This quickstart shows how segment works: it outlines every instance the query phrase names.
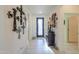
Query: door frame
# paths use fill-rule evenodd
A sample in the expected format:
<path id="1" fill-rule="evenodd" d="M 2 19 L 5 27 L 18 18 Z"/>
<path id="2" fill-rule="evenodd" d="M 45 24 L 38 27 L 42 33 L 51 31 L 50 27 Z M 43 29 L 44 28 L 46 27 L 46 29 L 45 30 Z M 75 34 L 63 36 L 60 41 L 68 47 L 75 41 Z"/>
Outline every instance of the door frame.
<path id="1" fill-rule="evenodd" d="M 36 20 L 36 33 L 37 37 L 44 37 L 44 17 L 37 17 Z M 42 26 L 43 28 L 42 27 L 43 33 L 43 35 L 38 35 L 38 20 L 41 19 L 42 19 L 43 23 Z"/>

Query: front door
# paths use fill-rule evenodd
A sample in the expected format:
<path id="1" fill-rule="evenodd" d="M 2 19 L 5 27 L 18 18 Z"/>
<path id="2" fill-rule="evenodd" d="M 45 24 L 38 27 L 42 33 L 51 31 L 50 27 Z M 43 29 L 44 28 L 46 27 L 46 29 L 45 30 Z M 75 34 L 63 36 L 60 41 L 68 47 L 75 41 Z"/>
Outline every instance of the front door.
<path id="1" fill-rule="evenodd" d="M 44 35 L 44 18 L 39 18 L 38 16 L 37 21 L 37 37 L 43 37 Z"/>

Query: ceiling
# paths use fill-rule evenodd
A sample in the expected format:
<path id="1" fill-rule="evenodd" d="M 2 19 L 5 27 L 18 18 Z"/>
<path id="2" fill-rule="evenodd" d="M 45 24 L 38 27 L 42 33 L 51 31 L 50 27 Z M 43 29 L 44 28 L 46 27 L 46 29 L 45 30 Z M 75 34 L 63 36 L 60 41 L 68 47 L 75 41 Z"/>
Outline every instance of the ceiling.
<path id="1" fill-rule="evenodd" d="M 30 10 L 33 15 L 40 16 L 44 16 L 49 15 L 52 10 L 57 6 L 55 5 L 27 5 L 27 8 Z"/>

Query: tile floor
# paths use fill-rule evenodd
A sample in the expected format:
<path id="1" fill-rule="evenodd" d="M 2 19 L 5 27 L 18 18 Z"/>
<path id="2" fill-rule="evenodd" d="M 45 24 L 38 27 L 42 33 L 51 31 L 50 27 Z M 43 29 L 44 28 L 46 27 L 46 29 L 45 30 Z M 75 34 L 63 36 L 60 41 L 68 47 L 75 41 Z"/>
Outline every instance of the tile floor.
<path id="1" fill-rule="evenodd" d="M 52 47 L 51 48 L 55 53 L 56 54 L 79 54 L 79 50 L 78 45 L 77 43 L 67 43 L 64 47 L 64 51 L 60 51 L 55 49 Z"/>
<path id="2" fill-rule="evenodd" d="M 65 50 L 65 53 L 70 54 L 79 54 L 79 50 L 78 45 L 77 43 L 69 43 L 67 44 L 66 44 L 65 48 L 66 46 Z"/>
<path id="3" fill-rule="evenodd" d="M 26 54 L 54 54 L 53 50 L 51 50 L 48 46 L 45 38 L 36 38 L 38 39 L 34 39 L 30 42 L 30 46 L 29 47 L 25 49 L 23 53 Z"/>

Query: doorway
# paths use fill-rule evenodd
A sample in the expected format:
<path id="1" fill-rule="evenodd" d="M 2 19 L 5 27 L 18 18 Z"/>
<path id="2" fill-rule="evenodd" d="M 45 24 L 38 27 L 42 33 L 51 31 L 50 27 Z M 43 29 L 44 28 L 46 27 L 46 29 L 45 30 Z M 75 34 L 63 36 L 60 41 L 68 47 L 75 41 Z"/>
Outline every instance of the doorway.
<path id="1" fill-rule="evenodd" d="M 78 36 L 79 29 L 78 31 L 79 27 L 79 23 L 78 25 L 79 19 L 79 14 L 73 13 L 65 13 L 64 16 L 65 21 L 64 28 L 65 29 L 64 31 L 65 37 L 64 38 L 64 42 L 65 46 L 64 44 L 65 49 L 65 53 L 78 53 L 79 49 L 78 48 L 78 40 L 79 34 Z"/>
<path id="2" fill-rule="evenodd" d="M 37 37 L 44 37 L 44 18 L 42 17 L 37 17 L 36 22 L 37 30 L 36 28 L 37 32 L 36 35 L 37 33 Z"/>
<path id="3" fill-rule="evenodd" d="M 69 20 L 68 25 L 69 23 L 68 28 L 68 33 L 69 39 L 68 37 L 68 42 L 73 43 L 77 43 L 78 41 L 78 16 L 72 16 L 68 18 L 70 19 Z"/>

